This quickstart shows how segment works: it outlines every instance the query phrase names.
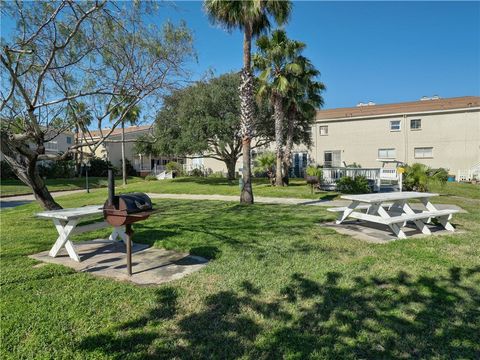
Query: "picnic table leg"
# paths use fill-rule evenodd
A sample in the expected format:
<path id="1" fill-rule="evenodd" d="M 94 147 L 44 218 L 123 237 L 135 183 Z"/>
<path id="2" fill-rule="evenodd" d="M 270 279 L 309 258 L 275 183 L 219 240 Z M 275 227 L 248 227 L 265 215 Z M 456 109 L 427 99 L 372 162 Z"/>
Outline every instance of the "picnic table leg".
<path id="1" fill-rule="evenodd" d="M 452 217 L 452 214 L 449 214 L 449 215 L 437 217 L 439 223 L 447 230 L 453 232 L 455 231 L 455 229 L 451 224 L 449 221 Z"/>
<path id="2" fill-rule="evenodd" d="M 407 238 L 405 234 L 398 224 L 390 224 L 389 226 L 392 231 L 394 232 L 397 237 L 397 238 L 401 239 L 405 239 Z"/>
<path id="3" fill-rule="evenodd" d="M 382 205 L 379 203 L 374 203 L 370 205 L 366 211 L 366 215 L 367 214 L 375 215 L 378 211 L 378 208 Z"/>
<path id="4" fill-rule="evenodd" d="M 398 238 L 403 239 L 407 238 L 405 234 L 401 228 L 398 224 L 389 224 L 390 229 L 392 230 L 397 237 Z M 377 211 L 378 211 L 378 213 L 381 217 L 386 219 L 391 217 L 388 213 L 384 208 L 380 206 Z"/>
<path id="5" fill-rule="evenodd" d="M 48 254 L 52 257 L 56 257 L 61 248 L 65 246 L 67 252 L 72 259 L 80 263 L 80 258 L 76 252 L 74 248 L 73 243 L 69 240 L 69 236 L 75 228 L 79 220 L 76 219 L 68 221 L 68 222 L 57 219 L 53 219 L 56 228 L 59 236 Z"/>
<path id="6" fill-rule="evenodd" d="M 420 200 L 425 207 L 428 211 L 437 211 L 438 209 L 430 202 L 429 198 L 422 198 Z M 427 223 L 431 223 L 431 218 L 428 218 Z"/>
<path id="7" fill-rule="evenodd" d="M 121 226 L 122 227 L 114 227 L 114 229 L 108 239 L 114 241 L 118 238 L 116 237 L 120 237 L 123 242 L 126 243 L 126 238 L 125 227 Z"/>
<path id="8" fill-rule="evenodd" d="M 453 232 L 455 231 L 455 228 L 453 227 L 449 221 L 452 217 L 452 213 L 451 215 L 437 217 L 438 220 L 441 225 L 447 230 Z M 429 198 L 420 199 L 428 211 L 437 211 L 438 209 L 430 202 Z M 429 218 L 427 222 L 431 222 L 431 218 Z"/>
<path id="9" fill-rule="evenodd" d="M 427 235 L 431 235 L 431 232 L 426 223 L 419 219 L 417 220 L 413 220 L 414 223 L 419 230 L 423 232 L 422 233 Z M 404 201 L 403 204 L 402 208 L 405 213 L 409 215 L 411 215 L 415 214 L 414 210 L 412 209 L 408 203 Z"/>
<path id="10" fill-rule="evenodd" d="M 359 202 L 357 201 L 352 201 L 352 203 L 348 205 L 348 206 L 344 211 L 342 214 L 341 212 L 336 222 L 336 224 L 341 224 L 354 210 L 359 204 Z"/>

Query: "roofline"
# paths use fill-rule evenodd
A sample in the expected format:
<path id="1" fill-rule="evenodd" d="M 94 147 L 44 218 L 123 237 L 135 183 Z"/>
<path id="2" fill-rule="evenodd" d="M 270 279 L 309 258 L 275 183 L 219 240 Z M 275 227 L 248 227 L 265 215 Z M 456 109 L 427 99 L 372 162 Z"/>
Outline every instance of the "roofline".
<path id="1" fill-rule="evenodd" d="M 315 121 L 316 123 L 325 122 L 346 121 L 351 120 L 360 120 L 376 118 L 385 118 L 398 116 L 411 115 L 434 114 L 442 113 L 461 112 L 469 112 L 473 111 L 480 110 L 480 107 L 470 107 L 466 108 L 457 108 L 437 110 L 424 111 L 406 112 L 385 114 L 373 115 L 368 115 L 354 116 L 334 118 L 316 119 Z"/>

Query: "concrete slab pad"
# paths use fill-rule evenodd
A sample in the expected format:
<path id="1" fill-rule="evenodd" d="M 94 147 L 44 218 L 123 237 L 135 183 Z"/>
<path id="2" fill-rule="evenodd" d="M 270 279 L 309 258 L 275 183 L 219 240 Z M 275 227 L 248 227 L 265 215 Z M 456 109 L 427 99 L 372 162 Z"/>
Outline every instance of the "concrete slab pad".
<path id="1" fill-rule="evenodd" d="M 331 228 L 341 234 L 352 236 L 354 238 L 371 243 L 381 244 L 385 244 L 398 239 L 388 226 L 369 222 L 353 220 L 343 221 L 342 225 L 334 222 L 321 223 L 320 226 Z M 407 226 L 402 228 L 408 239 L 409 238 L 420 238 L 429 236 L 458 234 L 459 233 L 464 233 L 463 231 L 457 230 L 453 233 L 442 228 L 443 227 L 432 224 L 427 225 L 432 233 L 432 235 L 425 235 L 413 225 L 407 224 Z"/>
<path id="2" fill-rule="evenodd" d="M 157 248 L 149 248 L 148 245 L 133 243 L 132 252 L 132 274 L 130 278 L 126 273 L 126 263 L 125 246 L 123 242 L 99 239 L 91 241 L 73 243 L 82 261 L 78 263 L 69 257 L 65 249 L 62 249 L 56 258 L 50 257 L 47 251 L 31 255 L 29 257 L 43 262 L 64 265 L 80 272 L 86 272 L 96 275 L 143 285 L 152 284 L 159 284 L 178 279 L 199 270 L 207 264 L 208 260 L 198 256 Z"/>

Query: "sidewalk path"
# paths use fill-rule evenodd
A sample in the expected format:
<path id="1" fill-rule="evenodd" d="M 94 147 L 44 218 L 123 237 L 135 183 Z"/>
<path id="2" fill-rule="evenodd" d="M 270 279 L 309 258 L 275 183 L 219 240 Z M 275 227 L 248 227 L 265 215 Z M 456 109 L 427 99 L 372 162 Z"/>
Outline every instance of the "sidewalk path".
<path id="1" fill-rule="evenodd" d="M 26 204 L 36 200 L 33 194 L 29 194 L 27 195 L 21 195 L 4 197 L 0 198 L 0 209 L 4 209 L 11 208 L 25 204 Z M 85 192 L 84 188 L 77 190 L 72 190 L 64 191 L 50 192 L 54 198 L 78 193 Z"/>
<path id="2" fill-rule="evenodd" d="M 256 195 L 255 199 L 255 203 L 270 204 L 300 205 L 334 206 L 347 206 L 351 201 L 343 200 L 318 200 L 295 198 L 262 197 Z M 153 199 L 171 199 L 194 200 L 211 200 L 224 201 L 239 202 L 239 196 L 221 195 L 210 195 L 188 194 L 174 194 L 152 193 L 146 194 Z"/>

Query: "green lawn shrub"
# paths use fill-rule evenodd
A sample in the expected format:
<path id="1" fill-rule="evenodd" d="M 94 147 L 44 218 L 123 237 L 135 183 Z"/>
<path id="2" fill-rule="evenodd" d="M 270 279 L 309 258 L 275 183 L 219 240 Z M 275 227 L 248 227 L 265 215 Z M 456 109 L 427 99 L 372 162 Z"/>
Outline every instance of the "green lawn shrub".
<path id="1" fill-rule="evenodd" d="M 354 178 L 347 176 L 345 176 L 337 181 L 337 191 L 344 193 L 351 194 L 357 194 L 370 193 L 371 191 L 368 181 L 364 176 L 357 176 Z"/>

